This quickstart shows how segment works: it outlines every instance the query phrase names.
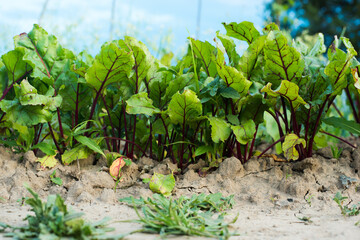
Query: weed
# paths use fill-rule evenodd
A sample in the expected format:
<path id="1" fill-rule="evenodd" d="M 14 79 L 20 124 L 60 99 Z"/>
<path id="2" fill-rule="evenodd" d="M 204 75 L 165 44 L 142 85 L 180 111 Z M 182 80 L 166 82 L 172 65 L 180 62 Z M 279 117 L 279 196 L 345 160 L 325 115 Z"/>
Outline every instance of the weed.
<path id="1" fill-rule="evenodd" d="M 343 148 L 339 148 L 336 146 L 331 146 L 331 148 L 332 154 L 335 159 L 339 159 L 343 151 Z"/>
<path id="2" fill-rule="evenodd" d="M 231 236 L 236 235 L 235 233 L 230 233 L 228 229 L 229 225 L 233 223 L 237 220 L 237 216 L 231 223 L 224 223 L 224 217 L 225 213 L 223 211 L 229 208 L 232 208 L 234 202 L 233 195 L 226 198 L 222 197 L 221 193 L 207 195 L 203 194 L 198 195 L 194 195 L 190 198 L 183 196 L 178 199 L 167 198 L 159 194 L 154 194 L 153 197 L 146 200 L 142 198 L 138 199 L 131 197 L 120 199 L 120 201 L 133 206 L 140 220 L 130 220 L 130 222 L 135 222 L 142 223 L 143 226 L 140 232 L 152 233 L 156 233 L 162 236 L 171 235 L 192 235 L 208 237 L 217 237 L 223 239 L 227 239 Z M 213 216 L 215 211 L 220 213 L 215 219 Z M 141 208 L 143 216 L 139 212 L 138 208 Z"/>
<path id="3" fill-rule="evenodd" d="M 106 237 L 104 234 L 114 230 L 106 226 L 109 219 L 105 218 L 99 222 L 93 223 L 86 223 L 81 217 L 84 213 L 74 213 L 68 210 L 66 205 L 64 204 L 64 200 L 58 195 L 49 195 L 46 203 L 43 203 L 37 194 L 31 189 L 27 187 L 27 189 L 33 197 L 25 199 L 25 203 L 32 207 L 31 211 L 35 214 L 29 215 L 24 219 L 28 221 L 28 225 L 24 227 L 15 227 L 4 223 L 0 223 L 0 232 L 5 232 L 6 229 L 10 229 L 13 232 L 5 233 L 4 237 L 12 237 L 16 239 L 66 239 L 70 240 L 81 239 L 120 239 L 126 235 L 112 236 Z"/>
<path id="4" fill-rule="evenodd" d="M 304 199 L 306 200 L 306 201 L 309 206 L 311 207 L 312 203 L 311 200 L 314 196 L 315 195 L 310 195 Z"/>
<path id="5" fill-rule="evenodd" d="M 56 170 L 54 170 L 52 174 L 50 176 L 50 180 L 55 184 L 61 186 L 63 183 L 62 179 L 58 177 L 54 177 L 56 176 Z"/>
<path id="6" fill-rule="evenodd" d="M 342 196 L 343 195 L 339 192 L 338 191 L 333 199 L 338 205 L 341 211 L 341 214 L 344 216 L 355 216 L 359 214 L 360 212 L 360 201 L 357 205 L 353 205 L 351 208 L 347 206 L 350 204 L 346 205 L 344 205 L 344 201 L 349 198 L 348 197 Z"/>

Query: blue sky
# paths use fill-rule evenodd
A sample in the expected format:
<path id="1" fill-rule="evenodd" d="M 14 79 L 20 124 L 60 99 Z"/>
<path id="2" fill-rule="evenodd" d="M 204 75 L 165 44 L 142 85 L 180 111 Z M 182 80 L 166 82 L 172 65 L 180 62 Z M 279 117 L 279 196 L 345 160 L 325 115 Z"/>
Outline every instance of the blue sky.
<path id="1" fill-rule="evenodd" d="M 161 46 L 178 54 L 184 51 L 189 34 L 195 38 L 197 27 L 196 23 L 198 8 L 198 0 L 169 1 L 157 0 L 117 0 L 116 3 L 114 24 L 113 39 L 119 39 L 126 35 L 133 36 L 147 44 L 151 51 L 156 55 L 157 49 Z M 56 35 L 64 46 L 78 52 L 86 48 L 93 55 L 98 52 L 102 44 L 110 39 L 110 29 L 112 0 L 89 0 L 85 1 L 75 0 L 49 0 L 46 10 L 42 19 L 41 24 L 48 32 Z M 199 39 L 211 41 L 216 35 L 217 30 L 225 33 L 221 23 L 226 22 L 252 21 L 259 30 L 263 27 L 265 3 L 270 0 L 202 0 L 201 17 Z M 0 48 L 0 55 L 13 48 L 12 37 L 23 32 L 29 32 L 33 24 L 39 22 L 39 17 L 45 0 L 16 0 L 8 1 L 2 0 L 0 11 L 0 36 L 2 44 Z"/>

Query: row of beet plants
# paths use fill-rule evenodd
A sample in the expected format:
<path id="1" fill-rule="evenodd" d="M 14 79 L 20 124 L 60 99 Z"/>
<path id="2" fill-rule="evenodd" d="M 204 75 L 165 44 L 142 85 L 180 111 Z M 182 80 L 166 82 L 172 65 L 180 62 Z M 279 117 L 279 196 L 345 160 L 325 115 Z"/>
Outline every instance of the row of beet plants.
<path id="1" fill-rule="evenodd" d="M 214 44 L 190 38 L 188 50 L 184 57 L 174 65 L 164 59 L 155 59 L 144 44 L 131 37 L 105 43 L 95 58 L 85 52 L 77 55 L 61 46 L 56 38 L 37 25 L 28 34 L 24 33 L 14 37 L 15 48 L 2 56 L 0 64 L 0 86 L 2 93 L 0 100 L 1 142 L 5 145 L 26 151 L 32 149 L 36 151 L 41 150 L 46 156 L 41 159 L 43 167 L 53 167 L 59 159 L 64 165 L 86 157 L 95 152 L 103 155 L 103 149 L 123 154 L 130 158 L 145 156 L 160 160 L 169 157 L 182 169 L 199 158 L 206 158 L 211 168 L 225 157 L 236 156 L 243 164 L 252 157 L 260 140 L 257 136 L 264 124 L 264 112 L 268 113 L 276 124 L 279 138 L 275 143 L 281 142 L 285 157 L 289 160 L 303 159 L 311 156 L 316 145 L 316 135 L 320 132 L 327 133 L 320 128 L 322 123 L 338 126 L 357 134 L 360 130 L 355 121 L 359 122 L 359 87 L 356 56 L 356 51 L 347 38 L 338 39 L 326 50 L 323 35 L 319 34 L 311 43 L 292 41 L 274 24 L 267 25 L 261 33 L 249 22 L 223 24 L 227 34 L 217 32 Z M 354 121 L 350 121 L 339 118 L 326 118 L 336 99 L 343 91 L 347 94 Z M 247 41 L 248 47 L 242 55 L 237 54 L 235 40 Z M 340 48 L 342 42 L 345 51 Z"/>

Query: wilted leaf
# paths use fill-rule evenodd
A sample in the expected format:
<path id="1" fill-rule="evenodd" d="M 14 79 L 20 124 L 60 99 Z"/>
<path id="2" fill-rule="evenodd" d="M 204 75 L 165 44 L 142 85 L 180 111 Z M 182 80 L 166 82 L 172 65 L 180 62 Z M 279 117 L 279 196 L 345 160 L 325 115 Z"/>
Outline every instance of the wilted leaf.
<path id="1" fill-rule="evenodd" d="M 57 161 L 55 157 L 55 155 L 49 155 L 51 156 L 47 156 L 40 158 L 37 159 L 36 162 L 40 162 L 42 170 L 43 169 L 47 168 L 45 167 L 51 168 L 55 167 L 57 163 Z"/>
<path id="2" fill-rule="evenodd" d="M 290 82 L 286 80 L 283 80 L 277 90 L 272 90 L 271 87 L 272 85 L 273 84 L 269 83 L 261 89 L 261 92 L 265 92 L 270 96 L 275 97 L 282 96 L 288 100 L 292 105 L 294 109 L 297 109 L 301 103 L 302 104 L 305 105 L 306 103 L 299 94 L 299 87 L 294 83 Z"/>
<path id="3" fill-rule="evenodd" d="M 158 174 L 160 173 L 154 173 L 154 174 L 151 179 L 150 182 L 149 186 L 151 190 L 155 193 L 159 193 L 165 196 L 170 196 L 173 189 L 174 189 L 175 185 L 175 179 L 172 173 L 168 175 Z"/>
<path id="4" fill-rule="evenodd" d="M 295 134 L 293 134 L 291 133 L 286 136 L 284 141 L 282 145 L 282 150 L 283 148 L 284 155 L 287 160 L 297 160 L 299 157 L 299 152 L 295 149 L 296 145 L 302 144 L 305 149 L 306 145 L 306 141 L 304 139 L 300 138 Z"/>

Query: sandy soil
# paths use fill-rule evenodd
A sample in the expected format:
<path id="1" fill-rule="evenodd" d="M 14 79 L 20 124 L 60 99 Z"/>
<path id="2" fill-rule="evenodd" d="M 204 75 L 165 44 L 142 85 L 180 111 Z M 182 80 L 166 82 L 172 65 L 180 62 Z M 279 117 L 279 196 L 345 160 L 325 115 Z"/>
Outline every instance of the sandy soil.
<path id="1" fill-rule="evenodd" d="M 311 158 L 296 162 L 276 162 L 270 157 L 251 160 L 243 166 L 236 158 L 230 158 L 223 161 L 218 169 L 202 178 L 197 172 L 206 163 L 202 162 L 190 166 L 186 174 L 176 176 L 176 187 L 173 197 L 198 193 L 211 193 L 222 192 L 225 197 L 234 193 L 236 204 L 227 217 L 230 221 L 239 212 L 239 218 L 231 230 L 238 232 L 241 236 L 235 236 L 230 239 L 360 239 L 360 226 L 354 226 L 360 220 L 360 216 L 343 217 L 333 198 L 338 191 L 349 198 L 350 205 L 360 202 L 360 149 L 353 149 L 341 144 L 344 149 L 340 159 L 334 159 L 329 148 L 321 149 Z M 23 219 L 28 213 L 29 207 L 19 205 L 18 199 L 29 195 L 23 185 L 26 181 L 44 200 L 48 194 L 60 194 L 73 209 L 84 212 L 88 220 L 99 220 L 106 216 L 110 216 L 118 234 L 141 228 L 140 224 L 117 222 L 123 220 L 136 219 L 135 210 L 118 202 L 119 198 L 130 196 L 139 197 L 147 197 L 153 194 L 141 179 L 150 177 L 154 171 L 166 174 L 176 167 L 168 160 L 161 164 L 145 157 L 123 169 L 124 181 L 120 182 L 116 191 L 114 191 L 115 182 L 106 171 L 104 158 L 97 161 L 96 165 L 92 165 L 93 159 L 85 160 L 71 166 L 56 166 L 57 175 L 64 181 L 63 186 L 56 186 L 50 180 L 49 176 L 54 170 L 41 170 L 32 151 L 22 154 L 14 154 L 8 149 L 0 147 L 0 211 L 1 221 L 13 225 L 24 225 Z M 157 235 L 135 234 L 125 239 L 157 239 Z M 180 236 L 172 239 L 203 239 L 201 238 Z M 305 217 L 310 218 L 311 222 L 306 222 L 299 219 Z"/>

